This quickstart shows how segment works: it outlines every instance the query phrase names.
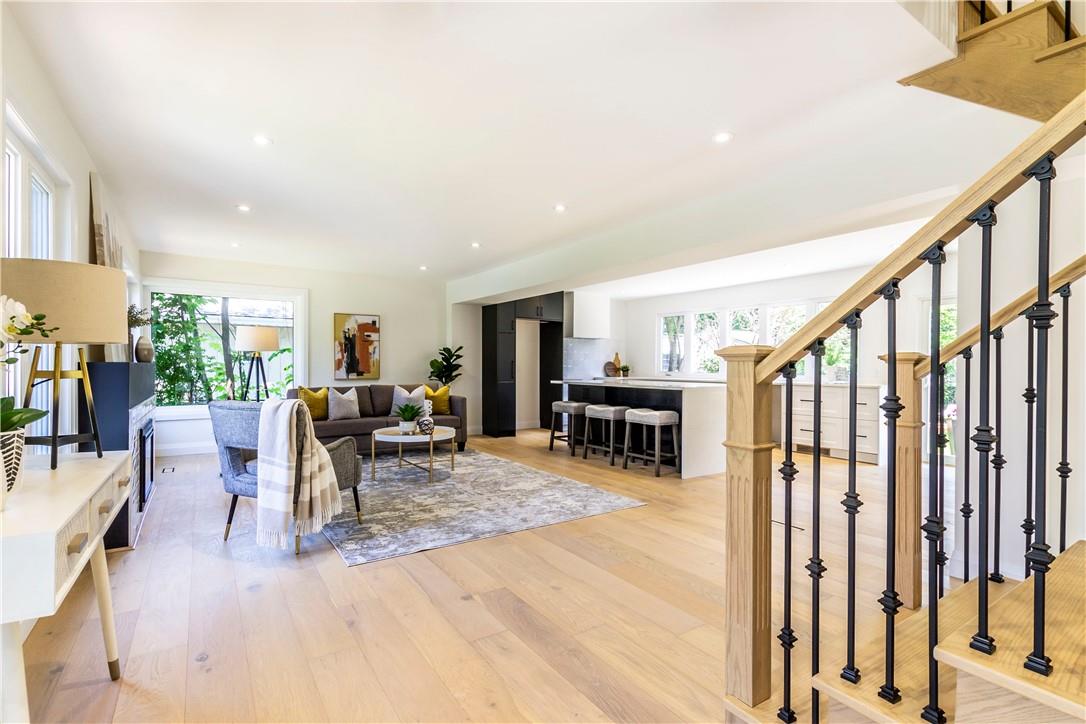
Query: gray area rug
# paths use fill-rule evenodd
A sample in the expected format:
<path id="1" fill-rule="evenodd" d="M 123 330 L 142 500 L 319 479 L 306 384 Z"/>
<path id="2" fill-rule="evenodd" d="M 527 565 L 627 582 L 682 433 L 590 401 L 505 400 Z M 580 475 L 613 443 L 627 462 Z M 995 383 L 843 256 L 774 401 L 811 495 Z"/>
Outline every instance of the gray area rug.
<path id="1" fill-rule="evenodd" d="M 435 457 L 434 482 L 429 484 L 426 472 L 407 465 L 398 469 L 395 456 L 378 457 L 377 481 L 371 481 L 368 460 L 364 467 L 364 480 L 360 488 L 363 524 L 357 522 L 351 491 L 342 491 L 343 511 L 323 531 L 348 566 L 399 556 L 644 505 L 644 503 L 573 480 L 473 450 L 456 454 L 456 472 L 451 472 L 445 446 Z M 424 464 L 426 456 L 415 453 L 404 457 Z"/>

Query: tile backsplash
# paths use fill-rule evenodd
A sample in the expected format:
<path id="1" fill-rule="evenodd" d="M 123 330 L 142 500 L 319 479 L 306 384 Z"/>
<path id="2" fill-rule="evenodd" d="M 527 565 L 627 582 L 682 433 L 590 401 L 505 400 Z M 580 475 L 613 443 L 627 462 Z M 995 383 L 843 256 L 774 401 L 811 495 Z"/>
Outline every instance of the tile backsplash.
<path id="1" fill-rule="evenodd" d="M 604 376 L 603 365 L 614 358 L 616 351 L 621 352 L 616 345 L 615 341 L 608 339 L 566 337 L 563 341 L 563 378 L 568 379 L 582 379 Z"/>

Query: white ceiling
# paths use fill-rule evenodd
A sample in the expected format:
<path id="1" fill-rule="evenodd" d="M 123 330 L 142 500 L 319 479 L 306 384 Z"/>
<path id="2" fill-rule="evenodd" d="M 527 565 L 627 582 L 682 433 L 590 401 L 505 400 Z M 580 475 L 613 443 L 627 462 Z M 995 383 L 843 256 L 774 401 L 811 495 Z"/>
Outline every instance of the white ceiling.
<path id="1" fill-rule="evenodd" d="M 16 20 L 46 65 L 141 249 L 414 276 L 420 263 L 441 279 L 463 276 L 705 194 L 720 194 L 765 170 L 766 159 L 786 152 L 802 163 L 803 150 L 825 143 L 836 117 L 852 114 L 850 128 L 864 128 L 856 98 L 947 56 L 947 51 L 895 3 L 533 4 L 13 3 Z M 902 110 L 899 121 L 866 127 L 864 144 L 893 143 L 914 128 L 918 113 Z M 719 128 L 736 134 L 727 146 L 710 142 Z M 269 134 L 275 143 L 262 149 L 250 140 L 255 133 Z M 961 101 L 931 97 L 920 108 Z M 551 211 L 558 200 L 569 206 L 564 216 Z M 244 216 L 234 209 L 240 202 L 254 209 Z"/>
<path id="2" fill-rule="evenodd" d="M 617 299 L 632 299 L 714 289 L 798 276 L 873 265 L 885 257 L 925 223 L 926 218 L 762 250 L 697 264 L 687 265 L 583 287 L 577 290 L 602 294 Z"/>

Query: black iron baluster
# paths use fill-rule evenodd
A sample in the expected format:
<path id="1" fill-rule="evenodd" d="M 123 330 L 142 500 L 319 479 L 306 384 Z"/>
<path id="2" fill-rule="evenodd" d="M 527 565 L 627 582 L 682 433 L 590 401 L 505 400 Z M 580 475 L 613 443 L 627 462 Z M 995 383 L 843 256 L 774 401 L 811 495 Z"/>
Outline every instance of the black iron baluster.
<path id="1" fill-rule="evenodd" d="M 945 529 L 942 520 L 942 512 L 938 504 L 938 471 L 936 465 L 938 442 L 937 432 L 939 411 L 938 386 L 933 376 L 929 382 L 929 415 L 928 436 L 929 446 L 928 469 L 928 513 L 921 528 L 928 543 L 928 701 L 921 713 L 921 718 L 933 724 L 941 724 L 946 721 L 945 713 L 939 706 L 938 663 L 934 657 L 934 650 L 938 642 L 938 583 L 940 576 L 937 560 L 937 552 Z M 941 270 L 946 258 L 943 248 L 945 243 L 939 240 L 920 257 L 931 265 L 931 295 L 930 350 L 931 369 L 934 373 L 941 367 L 940 346 Z"/>
<path id="2" fill-rule="evenodd" d="M 783 649 L 783 689 L 782 704 L 777 713 L 778 720 L 789 723 L 796 721 L 796 715 L 791 706 L 791 652 L 797 639 L 791 626 L 791 565 L 792 543 L 792 488 L 797 470 L 793 460 L 793 381 L 796 375 L 796 367 L 794 362 L 787 364 L 780 372 L 785 381 L 784 444 L 784 459 L 779 471 L 784 482 L 784 601 L 783 624 L 778 637 Z"/>
<path id="3" fill-rule="evenodd" d="M 983 24 L 987 21 L 987 10 L 986 6 L 987 4 L 986 0 L 980 0 L 980 6 L 979 10 L 980 14 L 980 23 Z"/>
<path id="4" fill-rule="evenodd" d="M 1045 654 L 1045 579 L 1053 558 L 1046 540 L 1047 471 L 1048 349 L 1048 331 L 1057 315 L 1050 300 L 1049 274 L 1051 182 L 1056 173 L 1052 162 L 1055 156 L 1049 153 L 1025 174 L 1040 181 L 1037 300 L 1026 314 L 1036 332 L 1036 386 L 1037 390 L 1035 432 L 1034 514 L 1036 522 L 1034 540 L 1026 557 L 1034 574 L 1034 631 L 1033 650 L 1026 658 L 1024 665 L 1027 669 L 1046 676 L 1052 672 L 1051 661 Z"/>
<path id="5" fill-rule="evenodd" d="M 988 632 L 989 519 L 989 456 L 995 441 L 994 428 L 990 425 L 991 369 L 991 330 L 990 326 L 991 302 L 992 227 L 996 224 L 995 203 L 990 201 L 971 215 L 969 220 L 979 225 L 982 231 L 981 252 L 981 284 L 979 344 L 980 348 L 979 417 L 972 440 L 978 455 L 978 486 L 979 508 L 978 554 L 978 629 L 970 641 L 970 647 L 987 654 L 995 652 L 995 640 Z"/>
<path id="6" fill-rule="evenodd" d="M 1034 406 L 1036 399 L 1036 390 L 1034 386 L 1034 367 L 1035 363 L 1034 332 L 1032 325 L 1027 321 L 1027 385 L 1023 394 L 1027 409 L 1025 496 L 1026 509 L 1025 514 L 1021 527 L 1025 536 L 1025 552 L 1026 558 L 1025 577 L 1029 578 L 1031 574 L 1028 558 L 1035 526 L 1032 510 L 1033 500 L 1034 444 Z"/>
<path id="7" fill-rule="evenodd" d="M 822 359 L 825 349 L 823 340 L 818 340 L 809 348 L 813 358 L 814 389 L 812 446 L 813 450 L 812 467 L 812 553 L 806 568 L 811 579 L 812 589 L 812 604 L 811 623 L 812 631 L 811 672 L 814 677 L 819 671 L 820 647 L 820 581 L 827 569 L 820 555 L 820 498 L 822 387 Z M 820 691 L 812 686 L 812 721 L 816 722 L 820 721 Z"/>
<path id="8" fill-rule="evenodd" d="M 848 427 L 848 489 L 841 503 L 848 517 L 847 532 L 847 584 L 846 607 L 846 663 L 840 675 L 845 680 L 855 684 L 860 681 L 861 675 L 855 664 L 855 614 L 856 592 L 856 517 L 862 504 L 856 489 L 857 446 L 856 441 L 857 430 L 858 338 L 858 332 L 861 326 L 860 310 L 854 310 L 843 321 L 849 332 L 850 361 Z"/>
<path id="9" fill-rule="evenodd" d="M 1062 299 L 1062 313 L 1063 317 L 1062 332 L 1062 358 L 1061 362 L 1062 370 L 1061 393 L 1061 459 L 1057 467 L 1057 472 L 1060 479 L 1060 492 L 1061 506 L 1060 510 L 1059 549 L 1061 554 L 1066 548 L 1067 498 L 1067 483 L 1072 469 L 1069 464 L 1068 439 L 1068 420 L 1069 356 L 1069 302 L 1071 294 L 1070 284 L 1065 284 L 1057 292 Z"/>
<path id="10" fill-rule="evenodd" d="M 938 385 L 939 413 L 938 417 L 937 440 L 938 448 L 936 462 L 938 473 L 938 505 L 941 519 L 945 513 L 945 451 L 947 443 L 947 437 L 945 427 L 945 393 L 946 367 L 945 363 L 939 365 L 937 379 Z M 945 569 L 948 559 L 945 550 L 945 537 L 940 537 L 936 558 L 936 562 L 939 568 L 938 589 L 938 598 L 943 598 L 945 591 Z"/>
<path id="11" fill-rule="evenodd" d="M 1065 0 L 1064 5 L 1064 31 L 1065 41 L 1070 41 L 1072 37 L 1071 8 L 1071 4 L 1070 0 Z"/>
<path id="12" fill-rule="evenodd" d="M 990 582 L 1003 583 L 1004 579 L 1000 571 L 1001 523 L 1001 475 L 1007 459 L 1002 455 L 1002 342 L 1004 335 L 1002 327 L 992 331 L 992 337 L 995 341 L 995 433 L 996 437 L 994 451 L 991 461 L 994 472 L 994 493 L 993 570 L 989 577 Z"/>
<path id="13" fill-rule="evenodd" d="M 973 513 L 973 509 L 970 498 L 971 466 L 967 444 L 965 450 L 965 463 L 963 467 L 963 502 L 960 509 L 963 519 L 964 545 L 964 582 L 968 583 L 970 579 L 970 520 Z M 960 437 L 964 439 L 969 433 L 971 419 L 971 361 L 973 356 L 971 346 L 962 351 L 961 356 L 964 361 L 964 406 L 963 423 L 960 429 L 965 433 Z"/>
<path id="14" fill-rule="evenodd" d="M 879 697 L 891 703 L 898 703 L 901 699 L 900 690 L 894 684 L 895 642 L 895 617 L 902 604 L 895 587 L 896 546 L 896 485 L 897 481 L 896 454 L 897 421 L 904 408 L 897 393 L 896 344 L 896 303 L 900 297 L 899 280 L 894 279 L 880 291 L 887 304 L 887 391 L 882 406 L 887 426 L 887 453 L 886 550 L 886 587 L 878 600 L 886 617 L 885 624 L 885 679 L 878 692 Z"/>

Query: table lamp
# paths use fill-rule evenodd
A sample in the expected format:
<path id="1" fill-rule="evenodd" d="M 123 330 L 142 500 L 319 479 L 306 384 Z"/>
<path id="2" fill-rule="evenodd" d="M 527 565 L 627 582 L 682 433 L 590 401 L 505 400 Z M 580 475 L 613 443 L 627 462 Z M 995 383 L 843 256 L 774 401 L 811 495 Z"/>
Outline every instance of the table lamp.
<path id="1" fill-rule="evenodd" d="M 0 284 L 5 295 L 22 303 L 34 314 L 45 314 L 48 327 L 59 328 L 46 338 L 35 335 L 19 338 L 24 344 L 34 345 L 23 405 L 28 407 L 35 384 L 52 381 L 51 435 L 45 436 L 27 436 L 27 445 L 47 445 L 51 447 L 51 469 L 57 468 L 59 447 L 93 441 L 98 457 L 102 457 L 102 448 L 87 367 L 85 347 L 78 347 L 79 370 L 62 370 L 62 345 L 121 344 L 128 342 L 126 275 L 119 269 L 74 262 L 17 258 L 6 258 L 0 264 Z M 82 380 L 91 428 L 91 433 L 60 434 L 60 382 L 64 379 Z M 49 370 L 39 368 L 43 345 L 53 346 L 53 368 Z"/>
<path id="2" fill-rule="evenodd" d="M 256 402 L 261 400 L 261 384 L 263 384 L 264 397 L 269 398 L 266 376 L 261 353 L 277 351 L 280 349 L 278 328 L 267 326 L 240 326 L 235 329 L 234 348 L 239 351 L 252 352 L 244 388 L 242 394 L 242 400 L 247 399 L 254 372 L 256 372 Z"/>

